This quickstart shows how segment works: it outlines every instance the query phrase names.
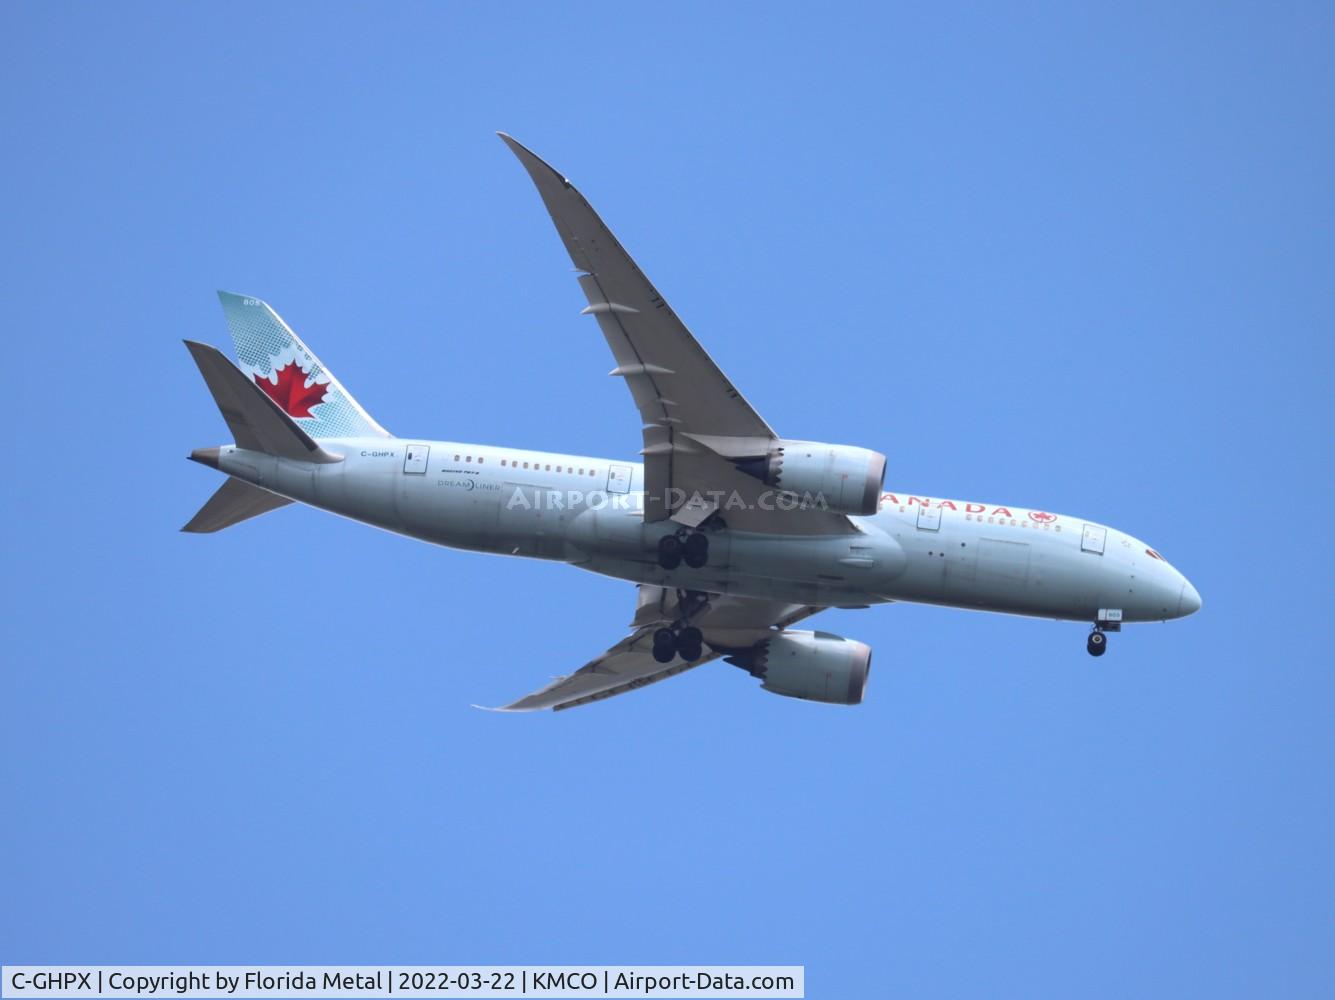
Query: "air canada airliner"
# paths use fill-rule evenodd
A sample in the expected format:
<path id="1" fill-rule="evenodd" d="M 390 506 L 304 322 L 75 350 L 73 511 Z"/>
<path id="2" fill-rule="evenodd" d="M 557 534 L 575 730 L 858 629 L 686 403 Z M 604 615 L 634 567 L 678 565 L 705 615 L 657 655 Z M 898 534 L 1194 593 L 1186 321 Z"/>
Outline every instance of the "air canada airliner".
<path id="1" fill-rule="evenodd" d="M 204 343 L 185 342 L 230 431 L 234 443 L 194 450 L 189 457 L 228 476 L 182 531 L 207 534 L 297 501 L 424 541 L 460 549 L 557 561 L 636 584 L 636 601 L 628 635 L 581 668 L 500 709 L 507 711 L 572 708 L 644 687 L 720 658 L 759 679 L 763 689 L 783 696 L 833 704 L 860 704 L 868 681 L 872 650 L 861 641 L 793 626 L 829 607 L 854 608 L 905 601 L 1086 623 L 1088 653 L 1103 656 L 1109 635 L 1128 623 L 1180 619 L 1202 607 L 1196 588 L 1157 551 L 1126 533 L 1083 518 L 1009 505 L 914 495 L 884 489 L 886 457 L 866 448 L 783 438 L 757 413 L 701 346 L 574 186 L 532 152 L 502 133 L 534 184 L 574 265 L 590 316 L 610 346 L 614 377 L 624 380 L 639 414 L 643 444 L 637 461 L 395 436 L 378 424 L 268 304 L 256 298 L 219 292 L 238 364 Z"/>

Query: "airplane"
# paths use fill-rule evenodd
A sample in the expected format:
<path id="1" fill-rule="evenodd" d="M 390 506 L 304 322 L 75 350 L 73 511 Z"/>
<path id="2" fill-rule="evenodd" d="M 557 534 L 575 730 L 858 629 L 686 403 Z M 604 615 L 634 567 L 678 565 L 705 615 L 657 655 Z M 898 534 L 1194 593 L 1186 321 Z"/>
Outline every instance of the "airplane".
<path id="1" fill-rule="evenodd" d="M 1158 551 L 1124 532 L 1087 519 L 1022 507 L 903 494 L 884 489 L 885 455 L 860 447 L 783 438 L 759 415 L 706 352 L 569 180 L 507 134 L 498 133 L 532 179 L 574 266 L 592 316 L 639 413 L 643 446 L 637 461 L 394 436 L 376 422 L 268 304 L 258 299 L 219 291 L 239 366 L 210 345 L 185 341 L 234 439 L 231 444 L 194 450 L 188 457 L 229 477 L 182 530 L 209 534 L 297 501 L 410 537 L 453 548 L 556 561 L 636 584 L 637 596 L 628 635 L 584 666 L 497 711 L 565 710 L 645 687 L 719 658 L 745 670 L 775 695 L 848 706 L 862 702 L 873 656 L 869 645 L 827 632 L 792 628 L 822 610 L 911 602 L 1088 623 L 1087 652 L 1099 657 L 1122 624 L 1179 619 L 1201 609 L 1201 595 Z"/>

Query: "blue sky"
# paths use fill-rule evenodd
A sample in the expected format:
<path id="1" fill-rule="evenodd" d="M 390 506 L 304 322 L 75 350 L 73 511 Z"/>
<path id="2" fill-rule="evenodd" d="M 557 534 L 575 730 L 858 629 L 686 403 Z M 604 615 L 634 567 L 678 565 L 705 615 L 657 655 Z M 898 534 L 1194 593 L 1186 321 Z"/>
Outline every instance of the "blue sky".
<path id="1" fill-rule="evenodd" d="M 1329 648 L 1335 120 L 1330 9 L 1318 4 L 949 7 L 713 5 L 84 6 L 8 4 L 0 15 L 1 261 L 11 360 L 0 373 L 10 425 L 0 506 L 7 527 L 0 738 L 0 960 L 10 963 L 801 963 L 811 996 L 1331 996 L 1335 966 L 1335 680 Z M 208 538 L 177 533 L 218 480 L 183 457 L 226 433 L 179 339 L 228 344 L 215 287 L 268 298 L 383 425 L 403 434 L 631 457 L 639 426 L 534 190 L 493 130 L 509 130 L 577 183 L 751 402 L 786 436 L 874 446 L 889 455 L 888 488 L 1066 511 L 1117 525 L 1159 547 L 1202 591 L 1205 611 L 1186 621 L 1127 629 L 1093 662 L 1081 626 L 900 605 L 816 620 L 877 650 L 866 704 L 847 710 L 775 698 L 724 664 L 579 712 L 518 717 L 480 713 L 577 666 L 621 636 L 632 609 L 631 586 L 555 566 L 434 549 L 306 509 L 288 509 Z"/>

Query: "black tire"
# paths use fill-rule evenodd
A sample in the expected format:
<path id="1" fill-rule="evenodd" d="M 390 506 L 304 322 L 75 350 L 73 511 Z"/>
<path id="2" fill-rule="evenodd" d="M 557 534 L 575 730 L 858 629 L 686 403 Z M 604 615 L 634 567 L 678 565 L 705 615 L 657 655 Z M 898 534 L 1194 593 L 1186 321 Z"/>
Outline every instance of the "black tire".
<path id="1" fill-rule="evenodd" d="M 706 565 L 708 561 L 709 542 L 707 536 L 700 532 L 696 532 L 687 537 L 683 545 L 683 559 L 690 568 L 700 568 Z"/>
<path id="2" fill-rule="evenodd" d="M 682 562 L 683 544 L 676 535 L 668 535 L 660 539 L 658 545 L 658 563 L 662 569 L 675 570 Z"/>
<path id="3" fill-rule="evenodd" d="M 685 627 L 677 634 L 676 641 L 677 648 L 701 647 L 703 643 L 703 636 L 700 629 L 693 627 Z"/>
<path id="4" fill-rule="evenodd" d="M 676 636 L 669 628 L 659 628 L 654 634 L 652 654 L 656 661 L 663 664 L 670 663 L 675 656 L 677 648 Z"/>
<path id="5" fill-rule="evenodd" d="M 693 662 L 701 658 L 703 654 L 703 646 L 698 644 L 689 646 L 682 646 L 678 648 L 677 653 L 684 660 L 688 662 Z"/>
<path id="6" fill-rule="evenodd" d="M 1103 655 L 1107 649 L 1107 642 L 1106 635 L 1102 632 L 1092 632 L 1087 641 L 1087 651 L 1091 656 L 1098 657 Z"/>

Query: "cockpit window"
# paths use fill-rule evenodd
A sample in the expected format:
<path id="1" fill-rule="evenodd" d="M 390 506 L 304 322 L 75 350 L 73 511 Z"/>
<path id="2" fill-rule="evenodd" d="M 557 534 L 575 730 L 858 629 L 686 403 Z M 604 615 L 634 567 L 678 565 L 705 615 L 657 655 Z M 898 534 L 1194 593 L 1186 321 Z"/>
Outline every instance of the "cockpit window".
<path id="1" fill-rule="evenodd" d="M 1147 548 L 1146 553 L 1153 558 L 1160 561 L 1167 562 L 1165 558 L 1155 550 Z"/>

